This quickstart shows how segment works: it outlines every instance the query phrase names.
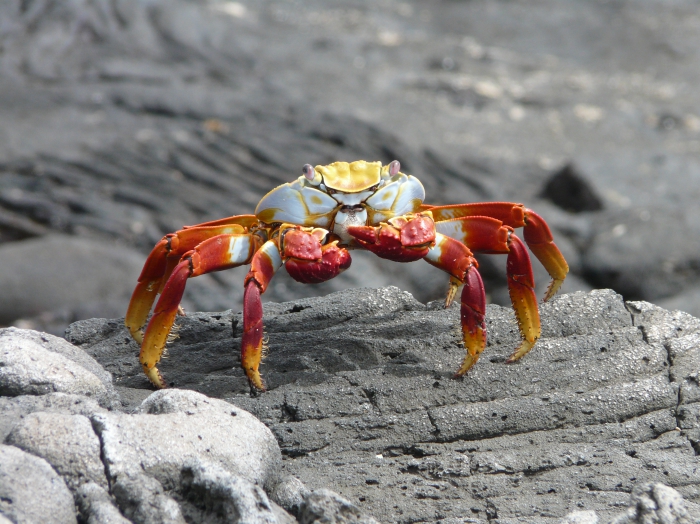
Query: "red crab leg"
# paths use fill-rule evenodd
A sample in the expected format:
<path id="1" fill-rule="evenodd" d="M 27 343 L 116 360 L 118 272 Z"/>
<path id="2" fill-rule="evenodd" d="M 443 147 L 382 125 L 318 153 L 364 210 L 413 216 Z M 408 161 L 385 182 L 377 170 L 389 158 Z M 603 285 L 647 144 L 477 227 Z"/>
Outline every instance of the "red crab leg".
<path id="1" fill-rule="evenodd" d="M 265 392 L 265 387 L 259 372 L 259 365 L 262 359 L 263 347 L 263 310 L 261 300 L 261 294 L 265 292 L 270 281 L 283 262 L 277 246 L 273 241 L 267 241 L 253 256 L 250 270 L 245 280 L 245 286 L 243 306 L 243 330 L 241 344 L 241 364 L 252 387 Z"/>
<path id="2" fill-rule="evenodd" d="M 165 383 L 156 366 L 160 359 L 172 327 L 185 287 L 187 279 L 211 272 L 235 267 L 247 263 L 255 252 L 257 237 L 250 234 L 225 234 L 210 238 L 196 246 L 194 250 L 185 253 L 181 260 L 174 269 L 167 281 L 144 335 L 139 358 L 145 373 L 153 384 L 159 388 L 166 388 Z"/>
<path id="3" fill-rule="evenodd" d="M 465 374 L 478 360 L 486 345 L 487 336 L 485 323 L 486 299 L 483 283 L 477 268 L 478 264 L 467 247 L 457 240 L 438 233 L 435 240 L 435 246 L 431 248 L 425 258 L 427 262 L 441 269 L 451 275 L 450 290 L 446 302 L 447 307 L 451 303 L 459 285 L 464 284 L 461 296 L 461 323 L 464 343 L 467 354 L 462 364 L 453 377 L 457 378 Z"/>
<path id="4" fill-rule="evenodd" d="M 250 224 L 257 223 L 254 215 L 241 215 L 199 225 L 187 227 L 173 234 L 168 234 L 160 241 L 156 245 L 147 259 L 140 275 L 126 314 L 125 323 L 134 339 L 140 343 L 143 339 L 142 329 L 157 295 L 162 289 L 183 254 L 193 249 L 205 240 L 221 234 L 245 234 Z"/>
<path id="5" fill-rule="evenodd" d="M 526 243 L 551 276 L 552 280 L 545 294 L 544 300 L 546 301 L 553 297 L 561 286 L 569 270 L 568 265 L 558 248 L 553 241 L 553 237 L 547 224 L 538 214 L 520 204 L 504 202 L 486 202 L 457 205 L 439 206 L 422 206 L 421 210 L 430 210 L 436 223 L 463 217 L 485 216 L 500 220 L 503 224 L 512 228 L 524 227 L 524 238 Z"/>
<path id="6" fill-rule="evenodd" d="M 436 224 L 437 231 L 462 242 L 475 251 L 496 254 L 508 254 L 506 269 L 510 297 L 523 340 L 520 346 L 509 359 L 509 363 L 519 359 L 532 348 L 540 334 L 540 321 L 534 286 L 534 281 L 529 255 L 523 243 L 513 232 L 511 227 L 502 225 L 501 221 L 490 217 L 476 216 L 442 221 Z"/>
<path id="7" fill-rule="evenodd" d="M 512 233 L 509 239 L 509 251 L 507 261 L 507 273 L 509 292 L 518 323 L 519 329 L 523 338 L 521 344 L 509 358 L 507 362 L 514 362 L 529 352 L 540 335 L 540 318 L 534 286 L 534 279 L 529 256 L 527 250 L 521 240 Z"/>

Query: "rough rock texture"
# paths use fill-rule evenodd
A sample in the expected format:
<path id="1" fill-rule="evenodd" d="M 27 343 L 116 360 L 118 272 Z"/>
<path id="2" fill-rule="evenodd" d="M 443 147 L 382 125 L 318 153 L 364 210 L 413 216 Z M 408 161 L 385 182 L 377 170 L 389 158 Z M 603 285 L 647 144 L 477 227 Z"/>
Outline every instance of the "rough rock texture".
<path id="1" fill-rule="evenodd" d="M 143 473 L 153 477 L 169 489 L 180 484 L 181 471 L 185 464 L 198 457 L 202 457 L 255 484 L 272 486 L 281 459 L 278 445 L 270 430 L 247 412 L 221 400 L 213 399 L 191 391 L 165 390 L 153 394 L 141 405 L 137 414 L 102 413 L 93 415 L 92 421 L 101 439 L 105 467 L 111 482 L 118 482 L 122 475 L 135 475 Z"/>
<path id="2" fill-rule="evenodd" d="M 0 445 L 0 513 L 15 523 L 22 524 L 44 523 L 49 524 L 77 524 L 72 496 L 63 480 L 46 461 L 11 446 Z"/>
<path id="3" fill-rule="evenodd" d="M 46 460 L 66 482 L 69 489 L 74 492 L 84 483 L 92 482 L 104 488 L 108 487 L 103 463 L 100 459 L 100 442 L 88 418 L 80 415 L 68 415 L 53 413 L 39 412 L 28 415 L 16 425 L 6 439 L 5 443 L 15 446 L 27 452 Z"/>
<path id="4" fill-rule="evenodd" d="M 41 396 L 26 395 L 15 397 L 0 397 L 0 440 L 4 440 L 14 427 L 30 414 L 38 412 L 56 413 L 70 415 L 82 415 L 88 417 L 95 413 L 103 411 L 94 399 L 72 394 L 58 393 L 51 393 Z"/>
<path id="5" fill-rule="evenodd" d="M 217 513 L 226 521 L 266 524 L 270 524 L 296 522 L 293 518 L 271 502 L 261 487 L 214 464 L 204 464 L 200 462 L 195 462 L 184 469 L 184 495 L 197 505 L 203 506 L 210 511 L 215 508 Z"/>
<path id="6" fill-rule="evenodd" d="M 300 508 L 299 517 L 298 521 L 302 524 L 313 524 L 327 521 L 326 515 L 336 515 L 335 522 L 344 523 L 371 524 L 378 524 L 374 518 L 363 516 L 359 508 L 344 498 L 329 490 L 321 489 L 306 497 Z"/>
<path id="7" fill-rule="evenodd" d="M 331 489 L 381 522 L 452 521 L 469 517 L 472 521 L 554 523 L 573 512 L 593 511 L 600 522 L 608 522 L 625 511 L 632 491 L 641 484 L 662 483 L 678 491 L 693 519 L 700 519 L 700 408 L 697 382 L 700 320 L 682 312 L 669 312 L 645 302 L 625 302 L 611 290 L 563 295 L 542 306 L 542 337 L 533 351 L 515 365 L 504 364 L 519 339 L 512 310 L 491 305 L 486 313 L 490 342 L 480 361 L 462 381 L 449 378 L 463 358 L 457 306 L 444 310 L 438 302 L 424 305 L 397 288 L 347 290 L 323 298 L 264 305 L 269 354 L 261 368 L 270 391 L 251 397 L 238 363 L 240 316 L 231 312 L 180 317 L 179 338 L 170 345 L 160 368 L 168 382 L 227 400 L 252 412 L 272 428 L 284 455 L 282 474 L 298 477 L 309 490 Z M 119 321 L 92 320 L 75 323 L 67 332 L 67 339 L 87 351 L 112 372 L 124 402 L 135 406 L 150 388 L 134 357 L 137 350 Z M 273 496 L 274 501 L 288 500 L 288 512 L 309 493 L 287 481 L 287 495 Z"/>
<path id="8" fill-rule="evenodd" d="M 285 509 L 297 512 L 311 492 L 297 480 L 279 482 L 280 449 L 271 431 L 249 413 L 222 400 L 210 398 L 193 391 L 169 390 L 152 393 L 132 414 L 114 411 L 121 406 L 111 385 L 111 375 L 81 349 L 50 335 L 13 328 L 0 331 L 3 355 L 0 379 L 5 396 L 0 397 L 0 436 L 6 445 L 0 448 L 0 515 L 18 523 L 53 522 L 60 523 L 75 522 L 76 512 L 86 524 L 203 522 L 224 523 L 290 523 L 296 521 Z M 110 411 L 99 405 L 93 390 L 65 385 L 59 378 L 66 376 L 79 381 L 89 376 L 106 391 L 103 381 L 110 387 Z M 270 501 L 261 487 L 277 494 L 282 506 Z M 331 519 L 335 509 L 329 506 L 322 517 Z M 36 380 L 21 382 L 16 377 L 37 376 Z"/>
<path id="9" fill-rule="evenodd" d="M 686 524 L 693 524 L 695 520 L 686 509 L 684 500 L 677 491 L 662 484 L 647 484 L 636 487 L 631 496 L 630 507 L 624 515 L 619 516 L 612 520 L 610 524 L 631 524 L 641 522 L 657 522 L 661 524 L 671 523 Z"/>
<path id="10" fill-rule="evenodd" d="M 0 393 L 5 396 L 34 395 L 43 395 L 53 392 L 75 394 L 94 398 L 104 406 L 110 406 L 117 400 L 110 375 L 91 357 L 60 338 L 49 334 L 13 328 L 0 329 Z"/>
<path id="11" fill-rule="evenodd" d="M 123 517 L 112 498 L 107 491 L 100 486 L 94 483 L 82 484 L 76 495 L 76 503 L 79 509 L 80 516 L 88 524 L 130 524 L 130 521 Z"/>

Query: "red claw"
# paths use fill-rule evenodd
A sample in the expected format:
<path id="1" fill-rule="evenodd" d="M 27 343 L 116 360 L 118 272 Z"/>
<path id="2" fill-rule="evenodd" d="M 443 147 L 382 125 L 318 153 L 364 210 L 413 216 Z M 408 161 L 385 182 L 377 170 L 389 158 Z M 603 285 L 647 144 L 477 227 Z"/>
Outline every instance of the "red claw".
<path id="1" fill-rule="evenodd" d="M 384 222 L 379 226 L 350 226 L 347 230 L 356 240 L 359 245 L 380 257 L 398 262 L 412 262 L 424 258 L 434 242 L 436 233 L 434 224 L 431 218 L 424 216 L 417 216 L 409 220 L 395 218 L 396 226 Z"/>
<path id="2" fill-rule="evenodd" d="M 375 244 L 378 240 L 378 232 L 379 228 L 370 226 L 349 226 L 347 229 L 349 234 L 351 234 L 357 241 L 363 245 L 363 247 L 368 247 L 364 244 Z"/>

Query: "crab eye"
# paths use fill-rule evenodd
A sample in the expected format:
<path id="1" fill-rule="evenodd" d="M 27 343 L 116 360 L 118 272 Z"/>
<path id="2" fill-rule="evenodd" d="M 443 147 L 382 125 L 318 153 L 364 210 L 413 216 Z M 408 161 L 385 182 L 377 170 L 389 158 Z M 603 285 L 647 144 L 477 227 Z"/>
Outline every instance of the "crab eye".
<path id="1" fill-rule="evenodd" d="M 313 181 L 315 177 L 315 172 L 314 167 L 309 164 L 307 164 L 303 166 L 302 171 L 306 179 L 310 181 Z"/>
<path id="2" fill-rule="evenodd" d="M 400 162 L 397 160 L 393 160 L 389 165 L 389 172 L 390 176 L 393 176 L 399 173 L 401 166 L 400 167 Z"/>
<path id="3" fill-rule="evenodd" d="M 321 183 L 323 179 L 320 173 L 316 172 L 313 166 L 309 164 L 305 164 L 302 169 L 303 175 L 308 181 L 312 186 L 317 186 Z"/>

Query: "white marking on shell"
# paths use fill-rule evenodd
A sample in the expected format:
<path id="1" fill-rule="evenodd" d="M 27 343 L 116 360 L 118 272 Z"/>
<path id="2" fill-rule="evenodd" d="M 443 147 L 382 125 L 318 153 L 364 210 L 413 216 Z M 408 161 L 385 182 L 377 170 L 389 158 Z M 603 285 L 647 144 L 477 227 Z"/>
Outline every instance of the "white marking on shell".
<path id="1" fill-rule="evenodd" d="M 422 185 L 418 179 L 409 175 L 399 174 L 392 178 L 390 182 L 380 189 L 373 195 L 367 199 L 366 204 L 373 209 L 379 211 L 386 211 L 391 210 L 393 216 L 397 216 L 415 211 L 415 201 L 423 201 L 425 197 L 425 191 Z"/>
<path id="2" fill-rule="evenodd" d="M 265 195 L 256 208 L 256 215 L 267 223 L 278 222 L 285 222 L 300 225 L 326 227 L 330 224 L 332 213 L 337 206 L 337 202 L 326 193 L 308 185 L 305 177 L 301 176 L 297 181 L 279 186 Z"/>

